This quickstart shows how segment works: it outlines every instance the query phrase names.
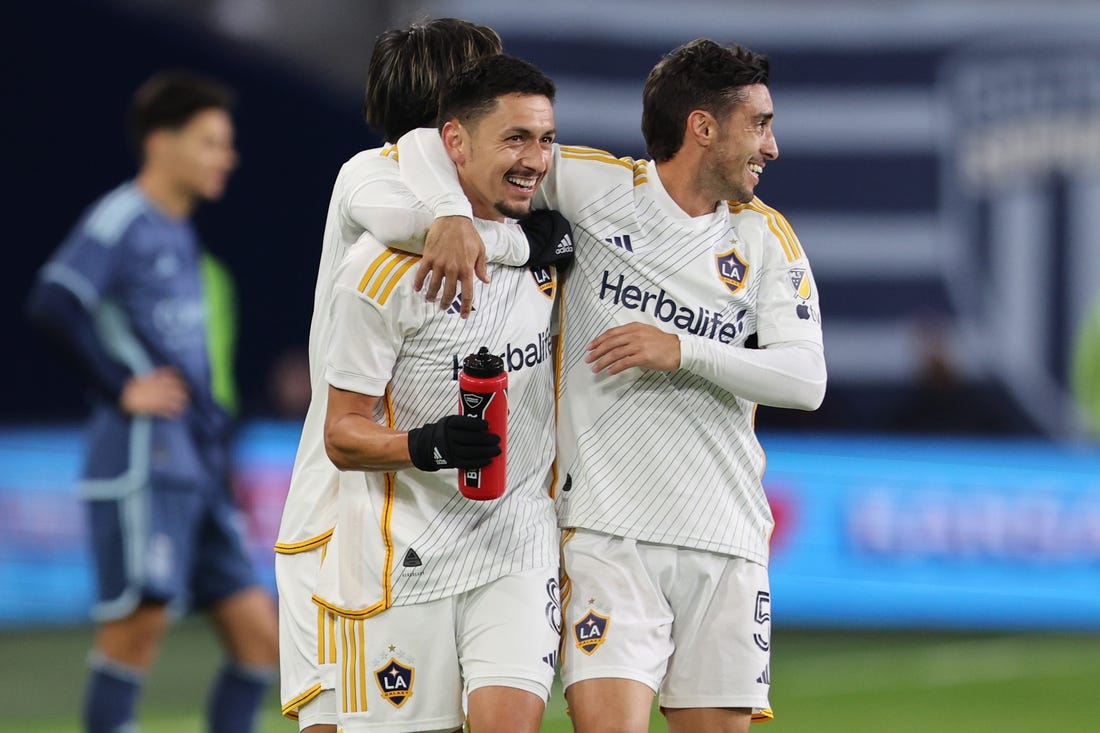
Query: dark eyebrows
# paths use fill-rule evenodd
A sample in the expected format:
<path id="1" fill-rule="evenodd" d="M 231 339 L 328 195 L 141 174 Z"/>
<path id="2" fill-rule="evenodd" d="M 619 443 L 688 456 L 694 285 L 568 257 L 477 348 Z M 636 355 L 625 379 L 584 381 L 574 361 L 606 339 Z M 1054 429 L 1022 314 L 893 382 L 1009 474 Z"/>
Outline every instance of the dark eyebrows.
<path id="1" fill-rule="evenodd" d="M 537 136 L 530 129 L 521 127 L 512 127 L 504 130 L 502 137 L 507 138 L 516 135 L 529 138 Z M 540 134 L 536 137 L 556 136 L 556 127 Z"/>

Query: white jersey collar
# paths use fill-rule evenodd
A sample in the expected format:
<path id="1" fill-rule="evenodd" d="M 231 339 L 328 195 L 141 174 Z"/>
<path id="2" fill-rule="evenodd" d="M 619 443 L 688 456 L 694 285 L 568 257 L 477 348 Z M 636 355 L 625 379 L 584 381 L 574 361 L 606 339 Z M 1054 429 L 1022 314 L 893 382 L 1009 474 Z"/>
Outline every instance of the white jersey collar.
<path id="1" fill-rule="evenodd" d="M 714 222 L 716 217 L 724 217 L 727 209 L 726 202 L 720 202 L 712 213 L 695 217 L 691 216 L 679 206 L 666 190 L 660 179 L 656 163 L 650 159 L 646 165 L 648 171 L 646 187 L 648 194 L 666 215 L 682 223 L 701 230 L 707 228 Z"/>

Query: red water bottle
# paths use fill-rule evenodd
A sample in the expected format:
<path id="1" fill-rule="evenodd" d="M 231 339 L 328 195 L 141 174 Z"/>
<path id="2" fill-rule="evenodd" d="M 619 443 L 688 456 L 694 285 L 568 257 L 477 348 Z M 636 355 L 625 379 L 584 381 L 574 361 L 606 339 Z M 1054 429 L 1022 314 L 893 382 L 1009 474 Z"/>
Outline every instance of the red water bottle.
<path id="1" fill-rule="evenodd" d="M 465 497 L 476 500 L 489 500 L 498 498 L 504 494 L 506 483 L 507 405 L 507 376 L 502 358 L 489 353 L 488 348 L 483 346 L 477 353 L 464 358 L 459 376 L 460 400 L 459 413 L 487 420 L 489 431 L 500 436 L 500 453 L 488 466 L 478 469 L 459 469 L 459 489 Z"/>

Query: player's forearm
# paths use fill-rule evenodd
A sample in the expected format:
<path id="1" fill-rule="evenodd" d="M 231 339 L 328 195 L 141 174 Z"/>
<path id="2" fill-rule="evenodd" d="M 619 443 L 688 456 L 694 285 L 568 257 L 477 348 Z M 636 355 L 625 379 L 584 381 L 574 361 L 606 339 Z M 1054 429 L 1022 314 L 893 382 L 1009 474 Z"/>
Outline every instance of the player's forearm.
<path id="1" fill-rule="evenodd" d="M 437 131 L 429 128 L 418 128 L 407 133 L 399 140 L 401 178 L 411 191 L 436 217 L 451 216 L 462 216 L 473 218 L 472 207 L 461 188 L 454 165 L 443 146 Z"/>
<path id="2" fill-rule="evenodd" d="M 818 344 L 808 341 L 799 341 L 776 344 L 764 349 L 733 348 L 698 336 L 680 335 L 681 355 L 681 368 L 699 375 L 731 393 L 762 405 L 803 410 L 816 410 L 823 400 L 827 379 L 823 350 Z"/>
<path id="3" fill-rule="evenodd" d="M 361 414 L 349 413 L 327 422 L 325 430 L 325 445 L 327 454 L 334 465 L 342 471 L 395 471 L 412 467 L 408 445 L 408 433 L 377 424 L 370 418 Z"/>
<path id="4" fill-rule="evenodd" d="M 531 254 L 531 249 L 527 238 L 521 229 L 498 222 L 484 220 L 474 218 L 473 224 L 485 247 L 485 256 L 487 261 L 508 266 L 522 266 L 526 264 Z"/>
<path id="5" fill-rule="evenodd" d="M 425 236 L 435 217 L 425 208 L 417 204 L 411 197 L 408 206 L 371 205 L 357 204 L 349 209 L 352 220 L 379 241 L 400 250 L 416 254 L 423 253 Z"/>
<path id="6" fill-rule="evenodd" d="M 351 197 L 347 210 L 352 221 L 379 241 L 399 250 L 419 255 L 424 253 L 426 233 L 436 217 L 399 179 L 381 178 L 360 186 Z M 521 230 L 496 222 L 474 219 L 473 224 L 485 246 L 485 258 L 489 262 L 512 266 L 523 266 L 530 257 L 530 245 Z M 469 218 L 468 204 L 463 204 L 464 211 L 461 215 Z M 445 163 L 453 169 L 449 157 Z"/>

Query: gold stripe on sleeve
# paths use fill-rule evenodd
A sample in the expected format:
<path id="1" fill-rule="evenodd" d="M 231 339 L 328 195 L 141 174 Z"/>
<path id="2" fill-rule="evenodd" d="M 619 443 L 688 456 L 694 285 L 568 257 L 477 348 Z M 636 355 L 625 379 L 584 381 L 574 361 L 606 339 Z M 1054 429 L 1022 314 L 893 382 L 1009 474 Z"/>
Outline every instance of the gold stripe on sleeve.
<path id="1" fill-rule="evenodd" d="M 395 268 L 408 260 L 415 260 L 414 256 L 406 253 L 401 253 L 392 257 L 375 277 L 371 279 L 369 289 L 364 292 L 370 298 L 374 299 L 389 275 Z"/>
<path id="2" fill-rule="evenodd" d="M 296 554 L 308 551 L 320 546 L 325 546 L 333 535 L 334 527 L 315 537 L 292 543 L 276 543 L 274 546 L 274 551 L 279 554 Z"/>
<path id="3" fill-rule="evenodd" d="M 750 203 L 744 205 L 744 207 L 761 214 L 766 218 L 769 228 L 779 241 L 788 260 L 792 262 L 797 259 L 789 242 L 785 231 L 779 224 L 773 210 L 762 204 L 758 198 L 754 198 Z"/>
<path id="4" fill-rule="evenodd" d="M 387 249 L 386 251 L 378 255 L 365 272 L 358 286 L 358 291 L 363 292 L 380 266 L 390 258 L 398 254 L 396 251 Z"/>
<path id="5" fill-rule="evenodd" d="M 630 158 L 616 158 L 610 153 L 598 149 L 573 146 L 561 146 L 560 151 L 561 157 L 566 159 L 589 160 L 621 166 L 634 171 L 634 161 Z"/>
<path id="6" fill-rule="evenodd" d="M 380 305 L 384 305 L 389 296 L 397 284 L 410 268 L 412 268 L 421 259 L 418 257 L 414 257 L 403 264 L 392 276 L 382 292 L 376 300 Z"/>
<path id="7" fill-rule="evenodd" d="M 567 152 L 580 155 L 601 155 L 607 157 L 615 157 L 609 151 L 588 146 L 560 145 L 559 150 L 563 153 Z"/>
<path id="8" fill-rule="evenodd" d="M 804 254 L 801 248 L 800 243 L 789 222 L 779 211 L 765 204 L 758 198 L 754 198 L 750 207 L 765 214 L 769 219 L 769 223 L 774 223 L 773 232 L 777 228 L 784 233 L 783 241 L 788 252 L 788 260 L 792 261 L 803 258 Z"/>
<path id="9" fill-rule="evenodd" d="M 801 248 L 800 243 L 790 223 L 782 213 L 770 206 L 764 205 L 774 216 L 780 227 L 787 233 L 790 246 L 796 259 L 800 259 L 804 257 L 804 253 Z"/>

